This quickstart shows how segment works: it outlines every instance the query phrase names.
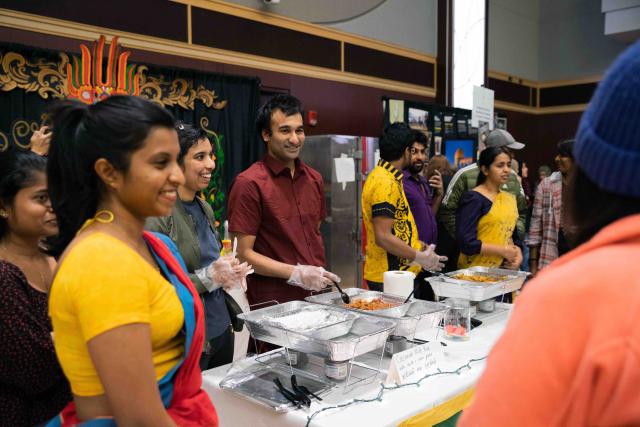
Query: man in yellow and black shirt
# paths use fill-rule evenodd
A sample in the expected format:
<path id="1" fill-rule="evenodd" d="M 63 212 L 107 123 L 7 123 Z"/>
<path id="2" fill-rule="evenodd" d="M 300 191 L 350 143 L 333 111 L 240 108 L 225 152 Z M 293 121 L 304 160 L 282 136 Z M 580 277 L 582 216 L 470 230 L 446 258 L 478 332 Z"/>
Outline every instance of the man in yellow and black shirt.
<path id="1" fill-rule="evenodd" d="M 363 218 L 367 235 L 366 256 L 364 271 L 364 276 L 371 290 L 382 290 L 383 275 L 386 270 L 408 270 L 418 274 L 422 268 L 429 270 L 440 270 L 446 257 L 441 257 L 436 254 L 433 245 L 424 248 L 418 237 L 418 231 L 403 190 L 402 169 L 409 166 L 411 157 L 410 148 L 414 141 L 414 131 L 403 123 L 394 123 L 386 129 L 379 143 L 380 155 L 381 159 L 366 179 L 362 195 Z"/>

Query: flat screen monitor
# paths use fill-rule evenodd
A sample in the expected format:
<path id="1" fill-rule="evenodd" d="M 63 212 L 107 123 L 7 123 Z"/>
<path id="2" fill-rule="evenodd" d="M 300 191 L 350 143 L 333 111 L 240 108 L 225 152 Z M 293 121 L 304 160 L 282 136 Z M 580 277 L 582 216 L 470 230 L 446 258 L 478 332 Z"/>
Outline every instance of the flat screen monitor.
<path id="1" fill-rule="evenodd" d="M 469 165 L 475 161 L 475 144 L 473 139 L 448 139 L 445 143 L 445 155 L 452 166 L 457 169 Z"/>

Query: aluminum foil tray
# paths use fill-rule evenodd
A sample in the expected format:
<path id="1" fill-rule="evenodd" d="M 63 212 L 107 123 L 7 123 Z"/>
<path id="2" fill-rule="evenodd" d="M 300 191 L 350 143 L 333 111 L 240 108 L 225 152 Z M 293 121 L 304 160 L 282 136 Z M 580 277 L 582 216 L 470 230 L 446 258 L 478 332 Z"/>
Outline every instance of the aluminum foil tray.
<path id="1" fill-rule="evenodd" d="M 396 322 L 391 320 L 372 316 L 354 314 L 335 307 L 322 306 L 302 301 L 295 301 L 272 306 L 239 315 L 245 322 L 251 334 L 255 339 L 307 353 L 315 354 L 336 361 L 348 360 L 383 346 L 389 334 L 396 326 Z M 348 329 L 342 335 L 329 338 L 323 338 L 311 331 L 303 332 L 297 332 L 265 322 L 264 319 L 280 314 L 297 310 L 303 307 L 318 307 L 329 310 L 335 310 L 343 314 L 350 314 L 355 316 Z"/>
<path id="2" fill-rule="evenodd" d="M 313 295 L 304 299 L 307 301 L 340 308 L 370 315 L 381 316 L 392 318 L 400 318 L 404 316 L 411 306 L 411 302 L 404 303 L 406 298 L 391 294 L 376 291 L 372 291 L 356 288 L 349 288 L 344 290 L 346 294 L 350 297 L 352 301 L 359 299 L 377 298 L 381 298 L 383 302 L 397 304 L 396 306 L 387 309 L 375 310 L 361 310 L 348 307 L 342 300 L 339 292 L 333 292 Z"/>
<path id="3" fill-rule="evenodd" d="M 353 313 L 347 313 L 326 307 L 313 304 L 306 303 L 302 301 L 293 301 L 286 303 L 268 307 L 262 310 L 264 312 L 261 320 L 264 324 L 294 332 L 303 333 L 319 339 L 328 339 L 345 335 L 351 328 L 358 315 Z M 283 326 L 278 320 L 299 314 L 304 315 L 306 311 L 309 313 L 322 311 L 325 314 L 332 314 L 336 317 L 335 321 L 324 326 L 303 330 L 292 327 Z"/>
<path id="4" fill-rule="evenodd" d="M 482 301 L 520 289 L 526 278 L 530 273 L 505 269 L 484 267 L 476 266 L 447 273 L 443 276 L 435 276 L 424 279 L 430 283 L 436 295 L 443 297 L 459 298 L 474 301 Z M 469 276 L 474 275 L 487 276 L 491 278 L 495 278 L 496 282 L 479 282 L 454 278 L 454 276 L 459 275 Z"/>
<path id="5" fill-rule="evenodd" d="M 448 308 L 445 304 L 435 302 L 419 300 L 413 300 L 409 309 L 405 315 L 398 320 L 396 328 L 391 334 L 411 338 L 415 335 L 416 331 L 436 327 L 443 318 Z"/>
<path id="6" fill-rule="evenodd" d="M 259 404 L 270 408 L 277 412 L 282 413 L 296 409 L 293 404 L 286 399 L 280 392 L 272 380 L 278 377 L 284 386 L 290 389 L 291 377 L 291 371 L 285 372 L 276 368 L 262 365 L 262 369 L 254 370 L 242 371 L 224 378 L 220 383 L 220 388 L 232 391 L 244 398 Z M 298 384 L 306 387 L 312 392 L 317 395 L 321 394 L 331 388 L 333 384 L 299 370 L 295 370 L 296 379 Z"/>

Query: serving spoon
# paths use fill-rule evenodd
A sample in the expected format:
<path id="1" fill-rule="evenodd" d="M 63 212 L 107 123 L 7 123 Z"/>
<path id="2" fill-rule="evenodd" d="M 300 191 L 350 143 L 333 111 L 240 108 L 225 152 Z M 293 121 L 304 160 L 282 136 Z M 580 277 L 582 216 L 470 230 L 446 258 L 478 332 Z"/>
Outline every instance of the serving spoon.
<path id="1" fill-rule="evenodd" d="M 350 299 L 349 295 L 344 292 L 341 288 L 338 283 L 334 281 L 334 283 L 339 292 L 341 296 L 342 301 L 346 304 L 348 304 L 350 303 Z"/>

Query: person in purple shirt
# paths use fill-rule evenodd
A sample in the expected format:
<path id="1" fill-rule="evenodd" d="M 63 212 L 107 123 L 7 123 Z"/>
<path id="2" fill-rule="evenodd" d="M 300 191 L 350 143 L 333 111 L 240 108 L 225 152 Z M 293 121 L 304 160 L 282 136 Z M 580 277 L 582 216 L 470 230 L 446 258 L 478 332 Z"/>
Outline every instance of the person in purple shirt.
<path id="1" fill-rule="evenodd" d="M 437 229 L 436 214 L 443 198 L 443 182 L 440 172 L 436 170 L 433 176 L 428 181 L 421 172 L 426 168 L 427 157 L 427 139 L 424 133 L 415 130 L 411 130 L 412 145 L 410 147 L 411 163 L 403 172 L 403 187 L 418 230 L 419 239 L 424 245 L 437 244 Z M 428 272 L 422 271 L 415 280 L 415 297 L 419 299 L 434 300 L 433 292 L 430 286 L 425 283 L 424 278 L 430 276 Z"/>

